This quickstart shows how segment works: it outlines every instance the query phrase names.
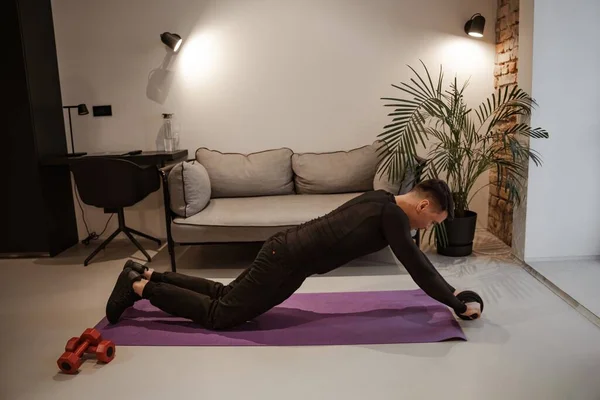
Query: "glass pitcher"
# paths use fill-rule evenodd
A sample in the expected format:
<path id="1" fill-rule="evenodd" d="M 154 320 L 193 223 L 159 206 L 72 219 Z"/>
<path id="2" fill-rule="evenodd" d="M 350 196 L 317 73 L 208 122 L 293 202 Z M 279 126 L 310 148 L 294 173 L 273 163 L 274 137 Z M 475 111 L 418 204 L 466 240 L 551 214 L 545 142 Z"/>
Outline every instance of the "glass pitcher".
<path id="1" fill-rule="evenodd" d="M 163 113 L 163 123 L 164 145 L 164 149 L 169 152 L 179 150 L 179 126 L 177 122 L 172 113 Z"/>

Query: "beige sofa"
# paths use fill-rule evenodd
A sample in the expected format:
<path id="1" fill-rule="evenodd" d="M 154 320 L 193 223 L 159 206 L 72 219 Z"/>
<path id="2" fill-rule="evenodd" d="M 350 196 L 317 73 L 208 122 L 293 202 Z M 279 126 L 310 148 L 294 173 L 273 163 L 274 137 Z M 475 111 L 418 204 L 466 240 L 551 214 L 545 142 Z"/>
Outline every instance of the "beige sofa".
<path id="1" fill-rule="evenodd" d="M 200 147 L 195 154 L 195 158 L 166 167 L 161 170 L 165 203 L 168 248 L 172 270 L 176 271 L 175 246 L 239 242 L 261 242 L 278 232 L 326 214 L 347 201 L 369 190 L 385 190 L 396 194 L 408 191 L 419 180 L 418 172 L 423 160 L 416 160 L 413 167 L 402 173 L 402 178 L 397 182 L 390 182 L 385 173 L 376 173 L 379 163 L 378 151 L 383 144 L 376 141 L 369 145 L 347 151 L 316 153 L 296 153 L 288 148 L 272 149 L 248 154 L 226 153 Z"/>

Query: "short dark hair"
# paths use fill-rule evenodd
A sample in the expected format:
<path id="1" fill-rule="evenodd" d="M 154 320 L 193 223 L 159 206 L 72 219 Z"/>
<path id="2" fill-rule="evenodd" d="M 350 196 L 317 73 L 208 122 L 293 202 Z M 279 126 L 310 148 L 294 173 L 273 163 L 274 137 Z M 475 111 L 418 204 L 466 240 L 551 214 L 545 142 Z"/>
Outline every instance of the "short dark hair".
<path id="1" fill-rule="evenodd" d="M 438 179 L 428 179 L 418 183 L 412 190 L 425 195 L 427 197 L 434 200 L 442 211 L 447 211 L 449 220 L 454 219 L 454 201 L 449 187 L 445 181 Z"/>

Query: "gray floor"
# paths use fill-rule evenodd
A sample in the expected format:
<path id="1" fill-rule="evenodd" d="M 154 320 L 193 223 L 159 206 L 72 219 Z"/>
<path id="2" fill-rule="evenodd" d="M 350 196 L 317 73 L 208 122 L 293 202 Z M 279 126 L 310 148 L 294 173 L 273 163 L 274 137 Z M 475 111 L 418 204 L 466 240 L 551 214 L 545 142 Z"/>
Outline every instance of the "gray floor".
<path id="1" fill-rule="evenodd" d="M 133 254 L 126 241 L 113 244 L 96 262 L 85 268 L 80 264 L 90 248 L 76 248 L 55 259 L 21 260 L 0 260 L 1 287 L 0 292 L 2 329 L 0 335 L 2 345 L 0 399 L 102 399 L 107 397 L 144 399 L 185 398 L 220 399 L 370 399 L 600 399 L 600 329 L 585 318 L 519 266 L 500 255 L 503 248 L 486 237 L 478 243 L 476 256 L 464 259 L 449 259 L 432 255 L 432 259 L 449 281 L 459 287 L 477 290 L 486 301 L 483 320 L 462 323 L 468 342 L 366 346 L 302 347 L 118 347 L 115 361 L 102 367 L 89 360 L 76 377 L 59 374 L 55 362 L 62 352 L 66 340 L 98 322 L 103 316 L 106 298 L 125 259 Z M 337 291 L 407 289 L 416 287 L 405 271 L 395 265 L 363 260 L 326 276 L 310 278 L 300 291 Z M 253 256 L 257 248 L 252 246 L 194 248 L 180 253 L 181 272 L 230 281 Z M 152 263 L 158 271 L 167 269 L 167 254 L 163 248 Z"/>

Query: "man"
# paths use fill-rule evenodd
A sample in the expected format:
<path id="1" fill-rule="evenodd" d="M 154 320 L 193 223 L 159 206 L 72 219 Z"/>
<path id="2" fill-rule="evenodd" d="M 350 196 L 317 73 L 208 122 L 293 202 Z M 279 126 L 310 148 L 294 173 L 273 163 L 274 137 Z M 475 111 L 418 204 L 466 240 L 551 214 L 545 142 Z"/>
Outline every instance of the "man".
<path id="1" fill-rule="evenodd" d="M 251 266 L 228 285 L 197 277 L 171 272 L 160 273 L 129 260 L 121 272 L 106 306 L 106 314 L 110 323 L 116 323 L 123 312 L 141 298 L 147 299 L 155 306 L 172 315 L 187 318 L 208 329 L 218 330 L 232 328 L 253 319 L 286 300 L 299 288 L 307 277 L 314 274 L 324 274 L 356 258 L 382 249 L 389 245 L 395 255 L 421 289 L 428 295 L 451 308 L 458 314 L 477 318 L 481 312 L 479 303 L 464 303 L 457 299 L 455 289 L 445 281 L 413 241 L 410 233 L 411 229 L 424 229 L 443 222 L 453 211 L 452 197 L 446 182 L 439 180 L 426 180 L 415 186 L 409 193 L 397 196 L 382 190 L 370 191 L 358 196 L 325 215 L 274 235 L 265 242 Z"/>

